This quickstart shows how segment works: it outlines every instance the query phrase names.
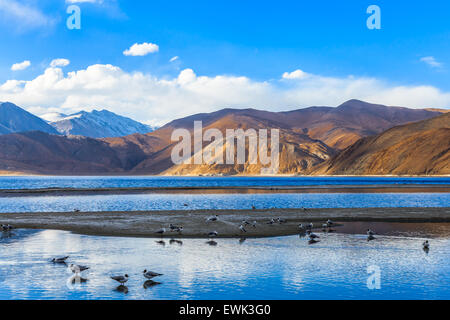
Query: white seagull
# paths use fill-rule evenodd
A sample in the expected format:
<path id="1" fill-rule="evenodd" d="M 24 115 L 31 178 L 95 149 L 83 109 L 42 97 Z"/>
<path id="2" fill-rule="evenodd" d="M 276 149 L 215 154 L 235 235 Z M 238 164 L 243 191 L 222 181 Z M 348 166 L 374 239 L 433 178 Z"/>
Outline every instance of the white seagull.
<path id="1" fill-rule="evenodd" d="M 241 232 L 247 232 L 243 225 L 240 225 L 239 230 L 240 228 Z"/>
<path id="2" fill-rule="evenodd" d="M 218 220 L 218 215 L 214 215 L 214 216 L 209 217 L 205 220 L 208 222 L 213 222 Z"/>
<path id="3" fill-rule="evenodd" d="M 69 266 L 70 270 L 74 273 L 79 273 L 85 271 L 89 269 L 89 267 L 85 266 L 70 264 Z"/>
<path id="4" fill-rule="evenodd" d="M 155 272 L 144 270 L 143 273 L 144 277 L 148 279 L 151 279 L 155 277 L 161 276 L 164 274 L 160 274 Z"/>
<path id="5" fill-rule="evenodd" d="M 128 274 L 123 275 L 125 276 L 111 276 L 111 279 L 114 280 L 118 282 L 122 285 L 123 285 L 127 282 L 129 278 Z"/>
<path id="6" fill-rule="evenodd" d="M 62 264 L 66 263 L 66 261 L 69 257 L 70 256 L 66 256 L 64 257 L 54 258 L 50 261 L 54 263 Z"/>
<path id="7" fill-rule="evenodd" d="M 156 233 L 162 235 L 166 232 L 166 229 L 164 228 L 160 228 L 162 229 L 157 230 Z"/>
<path id="8" fill-rule="evenodd" d="M 208 233 L 208 237 L 212 238 L 213 237 L 217 237 L 218 236 L 218 232 L 217 231 L 213 231 Z"/>

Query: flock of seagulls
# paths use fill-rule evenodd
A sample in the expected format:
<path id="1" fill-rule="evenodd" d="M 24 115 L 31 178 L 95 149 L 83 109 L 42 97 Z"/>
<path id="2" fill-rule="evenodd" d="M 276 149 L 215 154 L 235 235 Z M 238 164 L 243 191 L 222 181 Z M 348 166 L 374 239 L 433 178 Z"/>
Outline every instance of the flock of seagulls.
<path id="1" fill-rule="evenodd" d="M 1 227 L 2 232 L 7 232 L 13 230 L 13 227 L 11 225 L 7 224 L 6 225 L 2 224 Z"/>
<path id="2" fill-rule="evenodd" d="M 145 289 L 162 283 L 152 280 L 157 277 L 163 276 L 163 274 L 151 271 L 145 270 L 143 272 L 143 278 L 147 279 L 143 285 Z M 87 278 L 84 278 L 80 275 L 85 271 L 91 269 L 86 266 L 74 264 L 69 264 L 68 266 L 72 273 L 76 275 L 80 282 L 87 282 Z M 110 278 L 115 281 L 121 285 L 115 290 L 127 293 L 128 289 L 125 285 L 130 278 L 128 274 L 112 276 Z M 50 262 L 57 264 L 63 265 L 67 266 L 67 261 L 69 258 L 69 256 L 64 256 L 60 257 L 51 258 Z"/>

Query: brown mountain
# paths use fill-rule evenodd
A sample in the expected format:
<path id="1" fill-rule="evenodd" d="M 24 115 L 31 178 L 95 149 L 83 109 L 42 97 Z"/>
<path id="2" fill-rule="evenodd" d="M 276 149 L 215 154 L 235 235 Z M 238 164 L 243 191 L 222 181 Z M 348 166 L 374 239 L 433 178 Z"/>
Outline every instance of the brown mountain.
<path id="1" fill-rule="evenodd" d="M 251 174 L 259 174 L 261 165 L 227 165 L 173 166 L 171 159 L 171 151 L 176 143 L 170 140 L 173 129 L 184 128 L 193 131 L 194 121 L 202 121 L 204 130 L 215 127 L 225 134 L 225 129 L 266 129 L 275 128 L 280 129 L 280 173 L 305 173 L 315 166 L 329 159 L 342 149 L 350 145 L 362 137 L 379 133 L 393 126 L 430 118 L 443 114 L 439 112 L 375 105 L 356 100 L 351 100 L 336 108 L 326 107 L 314 107 L 286 112 L 271 112 L 252 109 L 225 109 L 211 113 L 199 114 L 176 120 L 149 134 L 136 134 L 124 137 L 97 139 L 57 136 L 36 132 L 20 133 L 0 136 L 0 171 L 51 174 L 158 174 L 164 172 L 168 174 L 236 174 L 240 173 Z"/>
<path id="2" fill-rule="evenodd" d="M 230 115 L 241 116 L 246 116 L 262 123 L 266 123 L 275 127 L 298 131 L 306 134 L 313 139 L 320 140 L 335 149 L 344 149 L 363 137 L 380 133 L 394 126 L 431 118 L 440 115 L 442 111 L 435 111 L 420 109 L 413 109 L 398 107 L 391 107 L 363 102 L 358 100 L 350 100 L 337 107 L 312 107 L 285 112 L 271 112 L 252 109 L 225 109 L 211 113 L 195 115 L 173 121 L 154 133 L 158 136 L 170 137 L 169 133 L 175 128 L 181 128 L 192 129 L 194 121 L 202 120 L 205 127 Z"/>
<path id="3" fill-rule="evenodd" d="M 312 170 L 311 174 L 344 175 L 384 175 L 388 174 L 401 175 L 450 175 L 450 113 L 445 113 L 440 116 L 431 119 L 392 128 L 378 135 L 363 138 L 333 158 Z"/>

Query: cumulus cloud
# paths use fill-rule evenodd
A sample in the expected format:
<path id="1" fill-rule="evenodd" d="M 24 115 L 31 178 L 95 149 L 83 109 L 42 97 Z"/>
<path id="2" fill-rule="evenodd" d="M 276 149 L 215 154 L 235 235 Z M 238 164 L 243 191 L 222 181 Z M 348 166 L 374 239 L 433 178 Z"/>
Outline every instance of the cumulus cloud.
<path id="1" fill-rule="evenodd" d="M 151 53 L 154 53 L 159 51 L 159 46 L 155 44 L 151 43 L 144 43 L 140 44 L 136 43 L 122 53 L 126 56 L 145 56 Z"/>
<path id="2" fill-rule="evenodd" d="M 61 68 L 53 67 L 47 68 L 42 74 L 31 80 L 10 80 L 0 85 L 0 101 L 11 101 L 36 114 L 61 113 L 68 114 L 83 110 L 90 111 L 94 109 L 103 108 L 151 124 L 160 125 L 166 121 L 196 113 L 214 111 L 225 107 L 244 108 L 251 107 L 273 111 L 290 110 L 313 105 L 323 105 L 336 106 L 347 100 L 355 98 L 375 103 L 411 107 L 444 107 L 450 105 L 450 92 L 444 92 L 432 86 L 394 86 L 387 82 L 375 78 L 357 77 L 329 77 L 308 73 L 308 77 L 298 77 L 287 82 L 282 76 L 279 80 L 265 81 L 256 81 L 244 76 L 221 75 L 213 76 L 199 76 L 191 69 L 184 69 L 174 78 L 159 77 L 141 72 L 127 72 L 116 66 L 108 64 L 96 64 L 80 70 L 64 73 Z"/>
<path id="3" fill-rule="evenodd" d="M 292 72 L 285 72 L 282 76 L 283 79 L 289 79 L 287 80 L 298 79 L 303 79 L 309 76 L 309 74 L 299 69 L 296 70 Z"/>
<path id="4" fill-rule="evenodd" d="M 55 59 L 51 61 L 50 65 L 52 68 L 57 67 L 65 67 L 69 65 L 71 60 L 65 59 L 59 58 L 61 59 Z"/>
<path id="5" fill-rule="evenodd" d="M 24 70 L 31 66 L 31 62 L 27 60 L 24 61 L 20 63 L 16 63 L 11 66 L 11 70 L 14 71 Z"/>
<path id="6" fill-rule="evenodd" d="M 443 64 L 439 62 L 435 59 L 436 58 L 432 56 L 428 56 L 426 57 L 422 57 L 420 60 L 420 61 L 425 63 L 431 67 L 436 68 L 440 68 L 444 65 Z"/>

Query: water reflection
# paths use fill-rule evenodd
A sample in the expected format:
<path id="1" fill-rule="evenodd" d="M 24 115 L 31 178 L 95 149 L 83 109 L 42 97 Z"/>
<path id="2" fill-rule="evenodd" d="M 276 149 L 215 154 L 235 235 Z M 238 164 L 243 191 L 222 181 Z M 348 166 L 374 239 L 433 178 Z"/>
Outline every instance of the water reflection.
<path id="1" fill-rule="evenodd" d="M 219 239 L 219 245 L 211 247 L 201 239 L 183 239 L 183 246 L 171 245 L 161 246 L 151 239 L 84 236 L 61 231 L 37 231 L 15 230 L 14 243 L 8 239 L 0 240 L 0 299 L 250 299 L 358 298 L 363 299 L 413 298 L 417 299 L 450 298 L 450 265 L 450 237 L 432 238 L 428 254 L 421 249 L 424 238 L 412 238 L 378 235 L 381 225 L 372 228 L 377 231 L 376 240 L 367 242 L 364 230 L 358 234 L 318 233 L 321 241 L 311 246 L 307 244 L 308 238 L 288 237 L 257 239 L 246 239 L 245 245 L 240 245 L 238 239 Z M 66 282 L 73 274 L 66 265 L 50 263 L 51 258 L 69 255 L 67 264 L 89 265 L 82 277 L 88 281 L 72 286 L 67 286 Z M 382 290 L 369 290 L 366 285 L 367 277 L 367 266 L 378 265 L 382 273 Z M 143 276 L 142 270 L 150 268 L 164 274 L 156 281 L 150 282 Z M 129 282 L 119 287 L 109 276 L 129 274 Z"/>

